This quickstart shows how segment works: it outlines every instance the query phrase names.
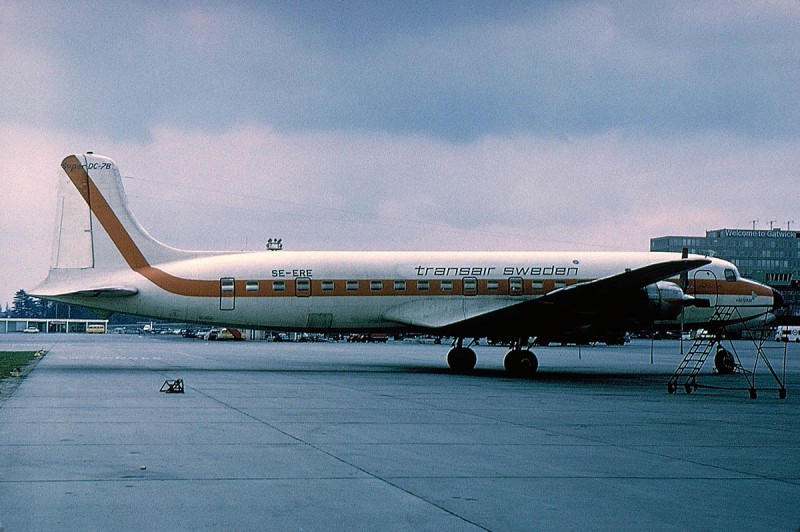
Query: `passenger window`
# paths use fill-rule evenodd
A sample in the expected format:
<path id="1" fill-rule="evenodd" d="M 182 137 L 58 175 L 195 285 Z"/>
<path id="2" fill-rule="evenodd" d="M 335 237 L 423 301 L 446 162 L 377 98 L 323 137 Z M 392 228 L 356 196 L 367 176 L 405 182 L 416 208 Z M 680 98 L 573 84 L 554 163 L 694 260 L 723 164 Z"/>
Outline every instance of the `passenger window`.
<path id="1" fill-rule="evenodd" d="M 276 292 L 281 292 L 285 291 L 285 281 L 273 281 L 273 290 Z"/>
<path id="2" fill-rule="evenodd" d="M 357 291 L 358 289 L 358 281 L 356 280 L 350 280 L 346 281 L 346 290 L 351 291 Z"/>
<path id="3" fill-rule="evenodd" d="M 257 281 L 248 281 L 246 282 L 246 286 L 245 288 L 247 292 L 257 292 L 259 289 L 259 282 Z"/>
<path id="4" fill-rule="evenodd" d="M 380 291 L 382 288 L 382 281 L 378 280 L 374 280 L 370 281 L 370 289 L 373 291 Z"/>
<path id="5" fill-rule="evenodd" d="M 499 288 L 499 282 L 496 280 L 488 280 L 487 283 L 487 289 L 491 291 L 500 289 Z"/>
<path id="6" fill-rule="evenodd" d="M 419 280 L 421 281 L 417 281 L 417 289 L 420 291 L 425 291 L 429 290 L 429 281 L 427 280 Z"/>
<path id="7" fill-rule="evenodd" d="M 307 279 L 298 279 L 296 282 L 296 288 L 298 292 L 306 292 L 310 291 L 310 281 Z"/>
<path id="8" fill-rule="evenodd" d="M 442 280 L 440 286 L 442 291 L 452 291 L 453 287 L 453 281 L 451 280 Z"/>
<path id="9" fill-rule="evenodd" d="M 324 291 L 333 291 L 334 289 L 334 281 L 330 280 L 323 280 L 321 284 L 321 289 Z"/>
<path id="10" fill-rule="evenodd" d="M 523 279 L 519 277 L 513 277 L 509 279 L 509 295 L 523 295 Z"/>
<path id="11" fill-rule="evenodd" d="M 532 289 L 535 290 L 542 290 L 544 285 L 543 286 L 543 281 L 532 281 Z"/>
<path id="12" fill-rule="evenodd" d="M 394 281 L 394 290 L 397 291 L 405 291 L 406 289 L 406 283 L 403 279 L 398 281 Z"/>

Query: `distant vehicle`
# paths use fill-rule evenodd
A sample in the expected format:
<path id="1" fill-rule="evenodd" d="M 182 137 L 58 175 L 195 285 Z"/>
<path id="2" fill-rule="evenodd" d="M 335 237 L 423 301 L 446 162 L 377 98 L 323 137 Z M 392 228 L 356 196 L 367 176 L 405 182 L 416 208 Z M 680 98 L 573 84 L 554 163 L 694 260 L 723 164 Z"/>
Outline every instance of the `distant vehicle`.
<path id="1" fill-rule="evenodd" d="M 388 340 L 388 334 L 382 333 L 372 333 L 370 334 L 352 334 L 347 337 L 347 342 L 366 343 L 386 343 Z"/>
<path id="2" fill-rule="evenodd" d="M 28 327 L 23 330 L 23 333 L 38 333 L 41 331 L 36 327 Z"/>
<path id="3" fill-rule="evenodd" d="M 322 342 L 326 341 L 324 334 L 303 333 L 298 337 L 297 342 Z"/>
<path id="4" fill-rule="evenodd" d="M 627 332 L 611 331 L 596 331 L 589 329 L 564 332 L 556 336 L 539 336 L 535 340 L 533 345 L 546 346 L 554 342 L 563 345 L 571 344 L 580 345 L 587 345 L 596 344 L 601 342 L 610 346 L 619 346 L 624 345 L 630 342 L 631 335 Z"/>
<path id="5" fill-rule="evenodd" d="M 105 326 L 101 324 L 89 324 L 86 329 L 86 333 L 95 334 L 105 334 L 106 330 Z"/>
<path id="6" fill-rule="evenodd" d="M 222 328 L 218 329 L 211 329 L 201 337 L 204 340 L 244 340 L 243 336 L 239 330 L 234 328 Z"/>
<path id="7" fill-rule="evenodd" d="M 776 332 L 775 341 L 786 342 L 800 342 L 800 326 L 779 326 Z"/>

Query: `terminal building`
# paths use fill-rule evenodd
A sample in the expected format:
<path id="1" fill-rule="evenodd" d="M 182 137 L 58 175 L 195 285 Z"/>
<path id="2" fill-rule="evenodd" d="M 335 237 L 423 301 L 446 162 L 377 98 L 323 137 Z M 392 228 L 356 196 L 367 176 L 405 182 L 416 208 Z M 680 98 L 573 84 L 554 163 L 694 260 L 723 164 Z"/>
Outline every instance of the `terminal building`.
<path id="1" fill-rule="evenodd" d="M 691 253 L 722 258 L 736 264 L 742 276 L 768 285 L 780 291 L 783 295 L 789 308 L 788 316 L 796 320 L 800 320 L 800 232 L 779 230 L 719 229 L 707 231 L 705 236 L 664 236 L 650 239 L 650 251 L 681 252 L 684 247 Z"/>
<path id="2" fill-rule="evenodd" d="M 94 319 L 55 319 L 33 318 L 2 318 L 0 321 L 0 334 L 22 332 L 28 333 L 32 332 L 55 333 L 106 333 L 108 326 L 108 320 Z"/>

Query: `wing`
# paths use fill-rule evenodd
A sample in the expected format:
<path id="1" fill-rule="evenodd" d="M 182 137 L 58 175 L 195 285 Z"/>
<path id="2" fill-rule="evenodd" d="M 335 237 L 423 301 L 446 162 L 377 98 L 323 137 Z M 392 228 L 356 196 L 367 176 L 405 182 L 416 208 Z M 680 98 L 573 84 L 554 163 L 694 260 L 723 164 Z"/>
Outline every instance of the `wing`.
<path id="1" fill-rule="evenodd" d="M 606 300 L 625 299 L 625 295 L 633 293 L 646 286 L 690 270 L 698 268 L 711 263 L 710 259 L 683 259 L 652 264 L 588 282 L 569 286 L 553 291 L 536 301 L 547 304 L 586 306 L 592 306 L 592 302 Z"/>
<path id="2" fill-rule="evenodd" d="M 456 301 L 452 299 L 423 298 L 400 305 L 387 313 L 386 318 L 402 324 L 466 336 L 496 334 L 518 334 L 529 329 L 535 323 L 555 325 L 568 321 L 575 323 L 580 321 L 580 316 L 588 316 L 624 308 L 632 299 L 640 295 L 640 290 L 648 285 L 711 263 L 710 259 L 683 259 L 656 263 L 587 282 L 564 287 L 539 298 L 520 301 L 519 298 L 461 298 Z"/>

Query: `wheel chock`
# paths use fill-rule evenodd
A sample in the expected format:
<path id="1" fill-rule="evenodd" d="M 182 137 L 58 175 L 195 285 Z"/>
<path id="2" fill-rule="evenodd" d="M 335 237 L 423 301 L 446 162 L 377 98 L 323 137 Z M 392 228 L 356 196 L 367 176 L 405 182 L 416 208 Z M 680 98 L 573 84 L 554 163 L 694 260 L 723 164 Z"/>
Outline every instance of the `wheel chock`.
<path id="1" fill-rule="evenodd" d="M 165 381 L 160 390 L 160 392 L 171 393 L 184 393 L 184 388 L 182 379 L 176 379 L 174 380 L 165 380 Z"/>

